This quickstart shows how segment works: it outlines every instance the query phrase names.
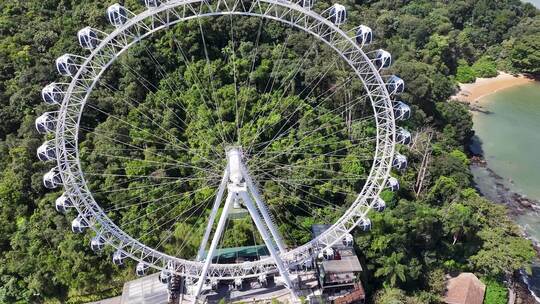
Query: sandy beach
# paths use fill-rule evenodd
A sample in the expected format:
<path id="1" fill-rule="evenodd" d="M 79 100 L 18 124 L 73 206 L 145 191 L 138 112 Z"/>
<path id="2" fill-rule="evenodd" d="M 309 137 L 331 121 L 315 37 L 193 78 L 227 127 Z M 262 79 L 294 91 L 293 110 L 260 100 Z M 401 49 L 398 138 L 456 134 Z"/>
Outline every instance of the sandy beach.
<path id="1" fill-rule="evenodd" d="M 502 90 L 517 86 L 534 82 L 534 80 L 523 75 L 516 76 L 500 71 L 498 77 L 488 78 L 477 78 L 474 83 L 466 84 L 459 84 L 460 90 L 457 94 L 452 97 L 452 99 L 470 103 L 478 103 L 484 97 Z"/>

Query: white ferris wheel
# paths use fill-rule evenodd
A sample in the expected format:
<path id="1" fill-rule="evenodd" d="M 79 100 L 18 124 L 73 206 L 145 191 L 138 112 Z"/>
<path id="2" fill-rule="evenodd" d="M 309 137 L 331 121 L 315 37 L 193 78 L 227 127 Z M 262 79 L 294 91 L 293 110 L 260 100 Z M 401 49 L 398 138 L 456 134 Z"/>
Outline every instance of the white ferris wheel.
<path id="1" fill-rule="evenodd" d="M 113 262 L 121 266 L 128 259 L 136 260 L 136 274 L 143 275 L 152 269 L 160 271 L 160 280 L 167 284 L 175 274 L 190 281 L 193 298 L 199 297 L 205 286 L 219 281 L 266 280 L 267 276 L 279 274 L 287 288 L 294 290 L 292 270 L 312 262 L 318 253 L 338 243 L 350 242 L 350 233 L 355 229 L 367 231 L 372 227 L 367 212 L 384 210 L 385 203 L 380 196 L 385 189 L 396 191 L 400 186 L 390 172 L 407 167 L 407 159 L 396 151 L 398 146 L 411 142 L 411 134 L 395 124 L 410 117 L 410 108 L 397 98 L 404 90 L 404 82 L 397 76 L 382 73 L 391 65 L 391 54 L 372 45 L 373 34 L 369 26 L 348 26 L 346 8 L 339 4 L 320 10 L 309 0 L 145 0 L 145 10 L 135 13 L 116 3 L 107 9 L 107 16 L 114 29 L 108 33 L 87 26 L 78 32 L 79 44 L 87 52 L 83 55 L 65 54 L 55 61 L 62 80 L 46 86 L 42 91 L 44 102 L 58 108 L 37 118 L 36 127 L 40 133 L 49 133 L 48 140 L 38 150 L 39 159 L 57 163 L 43 178 L 46 188 L 63 186 L 64 192 L 56 201 L 56 210 L 73 216 L 72 229 L 75 234 L 90 230 L 92 251 L 111 250 Z M 211 110 L 210 116 L 174 98 L 169 102 L 155 101 L 157 111 L 148 111 L 129 98 L 122 104 L 128 114 L 122 115 L 117 108 L 104 106 L 91 94 L 98 88 L 117 95 L 119 86 L 110 85 L 107 71 L 116 65 L 123 65 L 142 86 L 150 86 L 146 77 L 122 61 L 132 48 L 183 23 L 199 21 L 200 37 L 205 49 L 213 37 L 205 37 L 200 19 L 227 18 L 232 23 L 239 18 L 253 18 L 262 22 L 273 22 L 312 38 L 314 46 L 332 51 L 335 61 L 311 79 L 297 98 L 285 98 L 285 87 L 263 84 L 265 97 L 277 99 L 277 109 L 259 109 L 247 105 L 234 107 L 232 119 L 223 117 L 215 88 L 205 87 L 199 78 L 191 84 L 200 94 L 199 106 Z M 266 247 L 268 254 L 252 260 L 231 262 L 215 261 L 232 214 L 242 209 L 257 235 L 249 239 L 254 243 Z M 315 238 L 306 240 L 282 228 L 295 219 L 283 214 L 289 207 L 306 217 L 332 219 L 331 227 Z M 190 141 L 185 135 L 194 124 L 210 124 L 219 136 L 205 146 Z M 336 68 L 337 61 L 349 71 L 344 80 L 321 93 L 321 79 Z M 357 82 L 357 95 L 340 104 L 331 102 L 341 88 L 351 87 Z M 369 169 L 362 173 L 346 163 L 369 163 Z M 306 66 L 303 59 L 287 75 L 299 75 Z M 195 63 L 174 43 L 175 51 L 184 55 L 186 69 Z M 235 70 L 232 77 L 237 96 L 240 71 Z M 80 143 L 101 133 L 101 143 L 94 139 L 91 146 Z M 261 124 L 260 117 L 273 117 L 277 113 L 279 120 Z M 174 126 L 165 126 L 166 113 L 174 116 Z M 165 72 L 158 59 L 150 55 L 158 70 Z M 128 169 L 134 161 L 146 170 Z M 96 163 L 109 163 L 114 169 L 96 167 Z M 109 125 L 99 127 L 91 121 L 109 121 Z M 136 115 L 142 124 L 134 124 L 128 115 Z M 243 127 L 252 131 L 251 135 L 240 137 Z M 329 122 L 320 121 L 321 113 L 333 119 Z M 197 250 L 186 253 L 186 241 Z M 330 138 L 337 144 L 321 147 Z M 137 192 L 140 196 L 125 196 L 126 191 Z M 109 130 L 127 130 L 122 134 L 112 134 Z M 321 215 L 322 210 L 330 210 L 333 216 Z M 169 86 L 169 79 L 161 80 L 161 86 Z M 133 213 L 127 220 L 121 217 L 128 211 Z M 148 199 L 153 190 L 159 198 Z M 171 243 L 179 235 L 189 236 Z M 84 118 L 90 112 L 94 113 L 91 119 Z M 311 134 L 318 134 L 318 140 L 312 139 Z M 354 128 L 371 131 L 354 132 Z"/>

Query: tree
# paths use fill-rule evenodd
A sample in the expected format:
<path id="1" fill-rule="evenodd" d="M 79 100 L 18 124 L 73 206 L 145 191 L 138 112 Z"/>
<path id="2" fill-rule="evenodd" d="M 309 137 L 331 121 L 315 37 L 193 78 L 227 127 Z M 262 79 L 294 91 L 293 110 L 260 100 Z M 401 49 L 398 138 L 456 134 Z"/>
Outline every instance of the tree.
<path id="1" fill-rule="evenodd" d="M 379 290 L 375 296 L 375 301 L 373 301 L 377 304 L 400 304 L 405 303 L 406 296 L 405 295 L 404 291 L 396 288 L 386 288 Z"/>
<path id="2" fill-rule="evenodd" d="M 478 235 L 483 242 L 482 246 L 478 252 L 470 258 L 470 262 L 473 268 L 491 277 L 506 277 L 521 269 L 527 269 L 530 273 L 530 261 L 535 255 L 532 245 L 528 240 L 520 237 L 509 235 L 502 226 L 498 228 L 485 228 L 479 231 Z"/>
<path id="3" fill-rule="evenodd" d="M 484 78 L 488 78 L 495 77 L 498 75 L 497 66 L 496 62 L 490 57 L 488 56 L 483 56 L 474 63 L 471 67 L 475 76 L 475 77 Z"/>
<path id="4" fill-rule="evenodd" d="M 398 283 L 405 283 L 408 277 L 407 270 L 407 266 L 401 263 L 404 258 L 404 254 L 400 252 L 398 253 L 394 252 L 389 256 L 383 256 L 378 259 L 380 266 L 375 272 L 375 277 L 383 277 L 388 286 L 394 287 L 398 285 Z"/>
<path id="5" fill-rule="evenodd" d="M 456 81 L 462 83 L 470 83 L 474 82 L 476 78 L 476 74 L 474 69 L 468 65 L 466 61 L 462 60 L 460 60 L 457 68 L 456 77 Z"/>
<path id="6" fill-rule="evenodd" d="M 475 227 L 472 217 L 472 209 L 459 203 L 452 203 L 446 208 L 442 210 L 443 226 L 446 233 L 450 234 L 453 238 L 452 245 L 455 245 L 461 235 L 468 235 Z"/>
<path id="7" fill-rule="evenodd" d="M 540 34 L 536 34 L 523 37 L 517 40 L 512 49 L 511 55 L 511 59 L 513 66 L 522 72 L 526 73 L 530 73 L 534 75 L 540 75 Z"/>
<path id="8" fill-rule="evenodd" d="M 428 193 L 426 200 L 430 203 L 439 205 L 444 203 L 451 202 L 458 197 L 458 185 L 454 179 L 444 176 L 440 176 Z"/>

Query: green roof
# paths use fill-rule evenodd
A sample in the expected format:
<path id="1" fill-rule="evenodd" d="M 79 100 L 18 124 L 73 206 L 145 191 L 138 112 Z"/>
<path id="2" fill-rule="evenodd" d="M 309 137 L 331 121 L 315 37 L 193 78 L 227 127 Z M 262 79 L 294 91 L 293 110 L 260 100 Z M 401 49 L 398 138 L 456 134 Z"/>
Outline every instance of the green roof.
<path id="1" fill-rule="evenodd" d="M 218 257 L 224 259 L 229 259 L 237 257 L 246 257 L 261 256 L 270 255 L 265 245 L 255 245 L 253 246 L 233 247 L 229 248 L 225 248 L 217 249 L 214 258 Z M 207 252 L 206 250 L 204 255 L 206 258 Z"/>

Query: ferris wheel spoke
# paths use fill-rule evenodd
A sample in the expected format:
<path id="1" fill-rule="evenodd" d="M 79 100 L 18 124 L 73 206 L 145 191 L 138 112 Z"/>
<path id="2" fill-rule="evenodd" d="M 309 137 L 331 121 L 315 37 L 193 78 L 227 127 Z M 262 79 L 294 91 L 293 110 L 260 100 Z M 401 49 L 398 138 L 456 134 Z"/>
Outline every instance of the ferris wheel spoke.
<path id="1" fill-rule="evenodd" d="M 299 198 L 294 196 L 284 194 L 273 191 L 267 191 L 271 194 L 291 199 L 291 200 L 295 200 L 302 204 L 296 204 L 292 207 L 301 209 L 305 214 L 315 219 L 320 219 L 319 214 L 314 211 L 321 209 L 329 208 L 335 212 L 344 211 L 342 206 L 330 202 L 313 194 L 303 190 L 299 189 L 298 190 L 314 198 L 323 202 L 324 203 L 317 203 L 317 202 Z M 290 191 L 290 189 L 286 189 L 285 187 L 279 186 L 286 191 Z"/>
<path id="2" fill-rule="evenodd" d="M 277 177 L 263 171 L 262 175 L 267 177 L 262 178 L 263 181 L 271 181 L 283 187 L 286 185 L 291 188 L 286 189 L 288 193 L 292 189 L 307 188 L 314 189 L 312 194 L 310 191 L 310 195 L 314 195 L 313 193 L 317 192 L 321 189 L 318 187 L 322 185 L 311 185 L 307 183 L 302 183 L 296 182 L 291 179 L 285 179 Z M 355 193 L 352 189 L 348 189 L 336 184 L 332 184 L 333 189 L 332 192 L 338 194 L 346 196 L 348 195 L 355 194 Z M 313 179 L 310 181 L 322 181 L 326 182 L 326 180 L 317 179 Z M 330 203 L 335 205 L 335 203 Z"/>
<path id="3" fill-rule="evenodd" d="M 93 105 L 89 104 L 87 106 L 101 113 L 126 125 L 133 128 L 145 133 L 156 139 L 158 139 L 161 143 L 166 144 L 173 144 L 173 141 L 164 138 L 153 133 L 146 129 L 144 129 L 133 124 L 117 116 L 107 112 Z M 186 151 L 188 150 L 184 147 L 185 148 L 178 147 Z"/>
<path id="4" fill-rule="evenodd" d="M 278 132 L 271 140 L 261 142 L 257 144 L 253 144 L 248 151 L 248 152 L 254 149 L 254 148 L 264 146 L 256 155 L 260 154 L 265 151 L 269 144 L 278 140 L 284 137 L 289 134 L 293 131 L 295 126 L 301 122 L 301 120 L 297 120 L 289 126 L 286 130 L 282 132 Z M 321 130 L 328 126 L 322 125 L 312 130 L 300 134 L 299 137 L 304 139 L 304 138 Z M 345 109 L 336 115 L 342 116 L 340 115 L 344 114 L 347 110 L 347 105 L 341 106 L 325 114 L 336 114 L 332 112 L 334 112 L 338 109 L 343 107 Z M 352 106 L 363 103 L 365 101 L 360 98 L 352 101 L 350 106 Z M 372 120 L 372 117 L 362 118 L 350 121 L 351 123 L 355 122 L 359 122 L 363 121 Z M 314 123 L 320 117 L 317 116 L 308 120 L 308 124 Z"/>
<path id="5" fill-rule="evenodd" d="M 140 214 L 145 211 L 144 209 L 140 210 L 139 211 L 134 219 L 132 219 L 127 222 L 121 224 L 125 227 L 130 227 L 130 225 L 137 223 L 137 225 L 139 224 L 141 220 L 154 214 L 165 209 L 170 207 L 174 208 L 174 204 L 175 204 L 179 203 L 175 200 L 173 200 L 160 206 L 159 207 L 152 210 L 141 215 Z M 152 202 L 147 202 L 149 203 L 153 203 L 165 200 L 164 198 L 161 198 L 157 199 Z M 164 212 L 164 215 L 159 218 L 162 219 L 167 216 L 168 217 L 169 215 L 170 217 L 169 212 Z M 179 198 L 182 196 L 182 195 L 180 194 L 175 196 Z M 168 198 L 175 197 L 173 196 L 169 197 L 166 198 Z M 141 238 L 141 236 L 138 237 Z"/>
<path id="6" fill-rule="evenodd" d="M 293 110 L 290 114 L 285 117 L 286 119 L 285 123 L 282 123 L 282 125 L 279 130 L 276 134 L 273 139 L 268 142 L 271 142 L 276 139 L 280 138 L 288 134 L 292 131 L 294 126 L 300 122 L 300 120 L 295 121 L 295 122 L 288 127 L 285 131 L 283 131 L 283 127 L 287 125 L 295 114 L 297 114 L 301 109 L 302 105 L 300 105 Z M 321 105 L 331 97 L 331 95 L 319 101 L 311 110 L 313 112 Z M 253 138 L 257 138 L 263 131 L 264 133 L 264 128 L 263 130 L 259 131 L 255 137 Z M 252 148 L 252 145 L 254 145 L 254 142 L 252 142 L 249 147 L 248 150 L 249 152 Z M 340 108 L 339 106 L 337 109 L 332 110 L 332 112 L 333 112 Z M 314 118 L 309 122 L 313 122 L 316 118 Z M 363 102 L 364 101 L 359 98 L 360 102 L 359 103 Z M 332 68 L 333 64 L 329 66 Z M 328 70 L 324 72 L 326 73 L 330 70 Z M 345 108 L 344 112 L 347 109 Z"/>
<path id="7" fill-rule="evenodd" d="M 99 153 L 94 153 L 94 155 L 99 156 L 103 156 L 103 157 L 120 159 L 134 161 L 141 163 L 154 164 L 157 166 L 162 166 L 162 168 L 187 168 L 196 170 L 202 173 L 208 173 L 214 175 L 219 175 L 219 171 L 208 169 L 210 168 L 204 168 L 188 163 L 178 161 L 172 162 L 165 162 L 135 158 L 131 156 L 124 156 L 107 154 Z"/>
<path id="8" fill-rule="evenodd" d="M 280 86 L 274 91 L 280 92 L 282 90 L 283 92 L 281 96 L 281 98 L 283 98 L 287 92 L 287 89 L 294 83 L 289 80 L 294 80 L 295 78 L 302 69 L 307 61 L 313 50 L 317 45 L 316 40 L 314 40 L 308 49 L 300 59 L 296 60 L 299 61 L 292 70 L 288 72 L 286 76 L 279 82 L 281 82 Z M 272 91 L 272 87 L 271 90 L 269 91 Z"/>
<path id="9" fill-rule="evenodd" d="M 141 103 L 135 100 L 129 96 L 126 98 L 132 101 L 129 104 L 138 112 L 143 115 L 159 128 L 163 130 L 170 135 L 170 132 L 164 129 L 161 124 L 159 124 L 154 120 L 140 110 L 136 104 L 136 103 L 140 104 Z M 182 127 L 174 122 L 171 121 L 171 124 L 179 130 L 183 130 L 187 125 L 185 121 L 177 115 L 175 111 L 169 107 L 160 99 L 158 99 L 163 106 L 167 108 L 167 110 L 173 114 L 185 127 Z M 103 82 L 99 83 L 113 93 L 119 92 L 119 90 L 114 88 L 110 85 L 106 83 Z M 179 104 L 185 112 L 185 110 L 181 102 Z M 161 118 L 164 118 L 163 114 L 160 114 Z M 171 89 L 171 93 L 175 91 Z M 179 139 L 175 136 L 174 137 L 175 139 Z M 124 102 L 129 103 L 127 100 Z M 167 83 L 169 81 L 164 81 Z"/>
<path id="10" fill-rule="evenodd" d="M 136 205 L 141 205 L 154 203 L 162 201 L 167 199 L 174 198 L 180 198 L 188 196 L 189 197 L 194 195 L 206 189 L 206 187 L 200 187 L 199 189 L 186 192 L 179 192 L 175 189 L 168 190 L 160 197 L 152 200 L 143 202 Z M 128 223 L 130 224 L 139 220 L 145 216 L 148 216 L 161 210 L 164 208 L 169 207 L 173 204 L 178 202 L 174 200 L 170 202 L 163 205 L 158 208 L 152 210 L 143 215 L 140 215 L 141 212 L 146 211 L 142 208 L 137 214 L 135 219 L 132 220 Z M 207 181 L 206 186 L 210 188 L 213 184 Z M 140 199 L 142 196 L 139 196 L 135 199 Z M 171 193 L 173 194 L 166 196 Z"/>
<path id="11" fill-rule="evenodd" d="M 297 176 L 289 178 L 285 178 L 261 172 L 258 174 L 258 178 L 262 181 L 272 181 L 278 183 L 283 183 L 288 185 L 293 188 L 304 187 L 312 188 L 316 191 L 318 190 L 317 186 L 312 186 L 307 183 L 319 183 L 323 184 L 331 180 L 345 181 L 354 182 L 358 182 L 367 179 L 367 175 L 352 176 L 352 177 L 339 176 L 327 177 L 323 178 L 319 177 L 315 178 L 311 176 L 304 174 L 300 174 L 296 171 L 293 172 L 289 172 L 289 174 L 294 174 Z M 335 193 L 346 195 L 351 194 L 350 189 L 341 188 L 340 190 L 338 185 L 334 185 L 332 186 L 341 191 L 332 191 Z"/>
<path id="12" fill-rule="evenodd" d="M 153 61 L 157 63 L 160 68 L 160 73 L 165 81 L 173 93 L 174 91 L 169 83 L 171 80 L 165 77 L 165 70 L 159 62 L 151 53 L 145 45 L 148 54 L 149 54 Z M 176 39 L 174 39 L 176 45 L 179 49 L 186 67 L 192 66 L 193 62 L 187 59 L 187 56 L 180 45 L 176 41 Z M 203 40 L 203 44 L 205 48 L 206 63 L 208 67 L 210 67 L 210 63 L 208 55 L 208 51 L 206 45 L 203 31 L 202 30 L 202 26 L 198 18 L 201 35 L 201 39 Z M 195 121 L 199 118 L 192 116 L 192 111 L 188 111 L 182 103 L 179 104 L 186 115 L 191 121 Z M 213 92 L 215 92 L 212 73 L 208 73 L 209 75 L 209 83 L 211 87 Z M 170 110 L 175 116 L 179 120 L 187 127 L 189 125 L 182 118 L 178 117 L 174 111 Z M 159 100 L 162 104 L 169 109 L 171 109 L 160 98 Z M 176 83 L 172 82 L 174 84 L 177 91 L 182 91 Z M 201 81 L 197 74 L 195 74 L 196 78 L 197 78 L 200 85 L 203 86 Z M 201 95 L 201 99 L 206 100 L 199 89 L 198 91 Z M 217 102 L 214 102 L 216 111 L 219 107 Z M 217 153 L 217 151 L 211 146 L 209 146 L 213 151 Z M 178 126 L 179 129 L 184 129 L 182 128 Z"/>
<path id="13" fill-rule="evenodd" d="M 285 83 L 288 85 L 284 88 L 283 92 L 279 98 L 280 100 L 284 98 L 286 94 L 287 90 L 286 90 L 291 84 L 290 80 L 294 78 L 300 70 L 301 67 L 304 63 L 311 51 L 314 46 L 316 46 L 315 40 L 311 45 L 307 52 L 305 52 L 300 61 L 300 62 L 293 71 L 288 74 L 293 76 L 291 77 L 287 76 L 282 82 L 280 86 L 276 91 L 279 92 Z M 258 125 L 256 129 L 255 134 L 256 134 L 248 145 L 248 151 L 251 146 L 254 142 L 268 127 L 263 126 L 262 130 L 259 130 L 260 126 Z M 251 127 L 255 121 L 256 122 L 262 113 L 261 111 L 258 111 L 255 116 L 251 121 Z M 267 115 L 266 119 L 262 118 L 265 123 L 269 116 L 270 117 L 274 110 L 281 110 L 272 108 L 270 113 Z M 272 97 L 269 93 L 268 95 L 267 93 L 266 102 L 270 101 Z M 292 102 L 288 102 L 285 107 L 286 109 Z M 273 82 L 272 85 L 273 88 Z"/>
<path id="14" fill-rule="evenodd" d="M 172 141 L 166 139 L 153 133 L 146 129 L 141 128 L 115 115 L 106 112 L 92 105 L 87 105 L 95 110 L 104 114 L 131 127 L 151 136 L 156 139 L 158 139 L 160 143 L 167 145 L 169 144 L 187 153 L 189 153 L 193 151 L 185 144 L 182 146 L 177 145 Z M 201 154 L 194 153 L 205 160 L 210 162 L 211 161 Z M 174 137 L 177 141 L 179 140 L 175 137 Z M 175 136 L 172 133 L 171 136 Z M 123 143 L 126 144 L 128 143 Z"/>
<path id="15" fill-rule="evenodd" d="M 200 153 L 196 153 L 196 151 L 201 151 L 201 149 L 191 148 L 188 150 L 182 150 L 177 148 L 159 149 L 149 148 L 145 148 L 139 147 L 133 144 L 125 142 L 107 135 L 105 135 L 109 133 L 101 132 L 97 132 L 90 129 L 82 128 L 80 129 L 86 130 L 90 133 L 100 136 L 102 136 L 116 143 L 126 146 L 131 147 L 130 149 L 107 149 L 107 151 L 141 151 L 144 155 L 148 153 L 152 155 L 160 158 L 164 158 L 168 161 L 174 162 L 179 164 L 183 163 L 173 158 L 169 155 L 161 154 L 157 151 L 167 151 L 174 152 L 183 151 L 194 156 L 199 157 L 211 166 L 215 170 L 223 165 L 209 158 L 204 156 Z M 145 141 L 145 144 L 151 143 L 161 145 L 164 143 L 160 142 Z M 99 149 L 85 149 L 91 151 L 99 151 Z M 132 137 L 125 136 L 129 139 Z M 192 163 L 191 166 L 195 167 Z M 200 167 L 197 168 L 201 169 Z"/>
<path id="16" fill-rule="evenodd" d="M 164 68 L 145 45 L 146 52 L 152 60 L 152 61 L 156 63 L 158 67 L 158 71 L 168 88 L 169 88 L 170 92 L 181 91 L 179 85 L 174 82 L 171 83 L 170 79 L 166 77 L 166 72 Z M 178 116 L 178 114 L 172 109 L 163 101 L 158 97 L 159 102 L 171 113 L 175 116 L 175 118 L 183 124 L 184 128 L 173 122 L 170 122 L 175 126 L 180 130 L 181 130 L 188 126 L 185 120 Z M 177 103 L 186 114 L 189 115 L 189 111 L 185 107 L 181 101 Z M 172 87 L 174 84 L 174 88 Z"/>
<path id="17" fill-rule="evenodd" d="M 234 105 L 235 112 L 235 116 L 236 142 L 240 142 L 240 127 L 239 123 L 240 117 L 239 105 L 238 94 L 238 85 L 237 80 L 238 74 L 236 66 L 237 57 L 236 54 L 236 44 L 235 37 L 233 20 L 232 15 L 229 16 L 230 24 L 230 34 L 232 41 L 231 45 L 231 49 L 232 53 L 228 57 L 229 62 L 232 63 L 233 69 L 234 92 L 235 94 L 235 107 Z"/>
<path id="18" fill-rule="evenodd" d="M 252 81 L 251 77 L 259 54 L 259 44 L 260 38 L 262 31 L 263 25 L 265 22 L 265 18 L 260 18 L 256 37 L 255 46 L 250 53 L 251 60 L 249 72 L 246 75 L 246 79 L 244 82 L 248 88 L 253 87 L 256 91 L 256 86 L 252 85 Z M 240 118 L 240 122 L 239 125 L 241 129 L 244 125 L 244 120 L 247 106 L 247 102 L 244 102 L 244 104 Z"/>
<path id="19" fill-rule="evenodd" d="M 210 202 L 210 198 L 208 198 L 198 203 L 188 207 L 187 209 L 183 211 L 178 215 L 171 218 L 156 226 L 150 230 L 147 231 L 139 237 L 141 239 L 152 234 L 153 233 L 160 230 L 163 226 L 170 225 L 170 227 L 167 231 L 171 232 L 174 227 L 174 223 L 179 221 L 182 218 L 188 219 L 192 216 L 197 212 L 200 211 L 201 207 L 206 206 Z M 165 214 L 159 218 L 156 222 L 160 222 L 164 219 L 171 216 L 169 214 Z M 163 242 L 164 242 L 168 239 L 162 240 L 157 244 L 156 243 L 156 248 L 159 248 Z M 173 235 L 171 233 L 169 237 Z"/>
<path id="20" fill-rule="evenodd" d="M 181 164 L 179 161 L 174 159 L 169 156 L 162 154 L 158 154 L 157 152 L 153 152 L 152 149 L 149 149 L 138 147 L 136 145 L 125 142 L 107 135 L 107 133 L 103 132 L 98 132 L 94 130 L 81 127 L 79 128 L 87 131 L 90 133 L 95 134 L 99 136 L 104 137 L 116 143 L 126 146 L 128 146 L 135 150 L 140 151 L 144 154 L 144 153 L 148 153 L 157 157 L 164 158 L 169 161 Z M 209 159 L 205 157 L 199 153 L 193 153 L 196 157 L 201 157 L 204 161 L 209 163 L 215 167 L 221 166 L 222 165 Z M 162 144 L 166 144 L 168 143 L 158 142 L 145 141 L 145 143 L 153 143 L 161 145 Z M 197 151 L 197 149 L 182 150 L 189 154 L 193 151 Z M 179 151 L 179 149 L 167 149 L 167 151 Z M 125 136 L 129 139 L 132 137 Z M 91 151 L 93 149 L 87 149 Z"/>
<path id="21" fill-rule="evenodd" d="M 124 99 L 124 103 L 131 105 L 134 110 L 135 110 L 143 116 L 154 125 L 158 127 L 161 130 L 167 135 L 169 135 L 172 139 L 172 140 L 168 142 L 175 146 L 179 144 L 181 144 L 185 149 L 189 149 L 185 143 L 179 140 L 179 138 L 171 133 L 170 131 L 163 128 L 162 124 L 159 123 L 144 113 L 135 105 Z M 106 112 L 100 109 L 99 110 L 94 106 L 92 106 L 88 105 L 91 107 L 102 113 L 106 113 Z M 182 129 L 179 125 L 174 124 L 179 130 L 183 130 Z M 104 114 L 106 115 L 110 117 L 110 115 Z M 160 116 L 163 118 L 163 115 Z"/>
<path id="22" fill-rule="evenodd" d="M 296 157 L 303 156 L 303 159 L 310 158 L 321 157 L 326 156 L 336 158 L 342 158 L 347 156 L 345 155 L 341 155 L 349 150 L 360 148 L 365 144 L 367 145 L 371 145 L 375 142 L 376 138 L 372 137 L 373 138 L 365 138 L 362 142 L 355 145 L 350 146 L 346 146 L 330 151 L 322 153 L 302 152 L 307 147 L 311 148 L 315 148 L 327 145 L 326 143 L 322 144 L 317 144 L 309 145 L 301 147 L 295 147 L 286 151 L 290 153 L 285 153 L 282 151 L 274 151 L 268 150 L 258 156 L 260 159 L 264 155 L 277 155 L 278 157 L 282 155 L 289 154 Z M 345 143 L 349 143 L 349 140 L 342 140 L 341 142 Z M 361 156 L 369 154 L 355 154 L 355 156 Z M 300 150 L 300 152 L 292 152 Z"/>
<path id="23" fill-rule="evenodd" d="M 105 209 L 105 212 L 109 213 L 123 210 L 150 204 L 166 200 L 172 198 L 177 198 L 183 196 L 186 192 L 176 193 L 168 195 L 164 195 L 157 199 L 149 200 L 142 200 L 148 194 L 142 194 L 131 198 L 125 201 L 123 201 L 121 206 L 114 206 L 114 204 L 109 208 Z M 167 191 L 167 193 L 172 193 L 172 191 Z M 139 214 L 143 211 L 139 211 L 138 215 Z M 134 201 L 136 203 L 130 203 Z"/>
<path id="24" fill-rule="evenodd" d="M 303 150 L 310 148 L 321 147 L 327 146 L 329 143 L 322 141 L 326 139 L 330 139 L 343 131 L 342 129 L 338 129 L 338 130 L 328 134 L 309 140 L 305 140 L 311 135 L 319 131 L 311 131 L 305 134 L 299 134 L 297 141 L 292 144 L 291 143 L 289 148 L 280 150 L 282 153 L 277 153 L 273 156 L 269 158 L 265 159 L 261 159 L 264 154 L 268 151 L 267 149 L 273 142 L 270 143 L 250 158 L 247 162 L 251 163 L 255 160 L 260 160 L 264 164 L 275 159 L 280 157 L 282 155 L 286 155 L 292 152 L 292 151 Z M 348 143 L 352 143 L 350 139 L 341 139 L 334 144 L 342 143 L 346 144 Z M 373 139 L 368 138 L 362 143 L 368 143 L 373 142 Z"/>
<path id="25" fill-rule="evenodd" d="M 303 136 L 310 136 L 313 134 L 301 134 L 298 136 L 300 139 L 292 143 L 289 148 L 278 151 L 272 151 L 267 149 L 259 151 L 257 154 L 253 155 L 248 162 L 252 162 L 251 159 L 256 160 L 261 159 L 263 155 L 271 154 L 275 155 L 270 160 L 272 160 L 281 156 L 290 154 L 295 155 L 300 155 L 303 153 L 297 152 L 316 148 L 321 149 L 330 143 L 322 141 L 333 139 L 338 134 L 342 132 L 342 129 L 328 134 L 323 135 L 323 136 L 308 140 L 302 140 Z M 346 146 L 323 153 L 321 154 L 328 156 L 347 149 L 349 145 L 359 147 L 363 144 L 367 144 L 370 145 L 375 142 L 376 138 L 374 137 L 370 137 L 356 143 L 349 139 L 334 140 L 331 144 L 341 144 Z"/>
<path id="26" fill-rule="evenodd" d="M 187 55 L 181 46 L 178 42 L 173 32 L 173 39 L 174 43 L 179 50 L 185 64 L 187 68 L 192 67 L 193 74 L 195 81 L 199 83 L 193 85 L 199 93 L 202 101 L 204 105 L 210 109 L 213 109 L 206 100 L 214 102 L 214 110 L 217 114 L 218 118 L 223 129 L 225 129 L 223 121 L 219 113 L 220 108 L 217 102 L 212 98 L 212 94 L 207 92 L 206 87 L 202 82 L 193 66 L 193 61 L 188 59 Z M 224 149 L 227 142 L 228 142 L 227 137 L 223 132 L 223 130 L 218 127 L 217 130 L 222 143 Z M 215 126 L 217 123 L 213 115 L 209 116 Z M 212 145 L 208 146 L 217 153 Z"/>
<path id="27" fill-rule="evenodd" d="M 284 173 L 291 173 L 289 174 L 300 172 L 306 172 L 302 170 L 313 171 L 323 173 L 330 173 L 338 176 L 356 178 L 364 178 L 368 177 L 364 174 L 343 173 L 332 169 L 324 168 L 319 168 L 312 165 L 291 164 L 285 165 L 278 163 L 271 163 L 272 167 L 274 168 L 274 172 L 287 171 Z M 356 162 L 357 161 L 351 161 L 333 162 L 329 161 L 324 163 L 326 165 L 344 165 Z M 318 180 L 317 178 L 313 178 L 314 181 Z"/>
<path id="28" fill-rule="evenodd" d="M 310 216 L 311 218 L 315 219 L 315 222 L 323 220 L 319 215 L 312 211 L 307 210 L 302 204 L 300 204 L 293 206 L 298 210 L 299 210 L 305 214 L 306 216 Z M 289 229 L 299 229 L 305 231 L 307 235 L 311 236 L 312 235 L 312 231 L 296 222 L 292 222 L 291 228 Z M 271 208 L 271 210 L 274 210 L 274 214 L 278 212 L 283 212 L 283 210 L 276 210 L 276 208 Z M 292 238 L 295 242 L 296 244 L 296 238 Z M 287 221 L 290 222 L 292 221 Z"/>
<path id="29" fill-rule="evenodd" d="M 188 244 L 197 233 L 202 233 L 206 227 L 205 226 L 205 225 L 200 224 L 198 225 L 194 224 L 194 225 L 190 227 L 189 231 L 186 234 L 186 236 L 182 243 L 178 246 L 176 251 L 175 253 L 176 255 L 181 254 Z M 202 210 L 197 209 L 196 211 L 198 215 L 197 218 L 194 223 L 197 223 L 202 217 L 204 213 L 203 211 L 208 208 L 211 202 L 211 196 L 206 200 L 205 204 L 205 208 L 201 209 Z M 199 227 L 197 228 L 195 230 L 195 227 Z"/>
<path id="30" fill-rule="evenodd" d="M 273 65 L 272 70 L 267 81 L 263 92 L 266 93 L 271 92 L 271 88 L 270 90 L 268 90 L 268 86 L 271 82 L 271 87 L 272 89 L 276 78 L 275 75 L 276 71 L 280 69 L 281 64 L 282 64 L 285 53 L 287 53 L 287 45 L 288 45 L 291 34 L 291 33 L 290 29 L 287 29 L 287 36 L 285 40 L 281 49 L 279 58 L 277 62 L 277 66 L 276 64 Z"/>
<path id="31" fill-rule="evenodd" d="M 140 175 L 128 175 L 124 174 L 104 173 L 86 173 L 84 174 L 89 176 L 118 177 L 134 177 L 139 178 L 158 179 L 165 179 L 172 180 L 185 181 L 202 180 L 206 180 L 206 178 L 185 178 L 168 176 L 164 176 Z M 220 177 L 217 175 L 213 177 Z"/>
<path id="32" fill-rule="evenodd" d="M 152 188 L 150 189 L 156 188 L 156 184 L 144 184 L 146 185 L 136 186 L 131 186 L 124 188 L 111 189 L 111 187 L 105 188 L 102 189 L 104 190 L 95 191 L 92 193 L 97 194 L 111 194 L 126 191 L 131 191 Z M 118 186 L 144 181 L 144 179 L 139 177 L 139 178 L 130 179 L 126 181 L 116 184 L 113 186 Z M 181 183 L 181 181 L 174 180 L 174 181 L 160 183 L 159 186 L 167 186 Z"/>

